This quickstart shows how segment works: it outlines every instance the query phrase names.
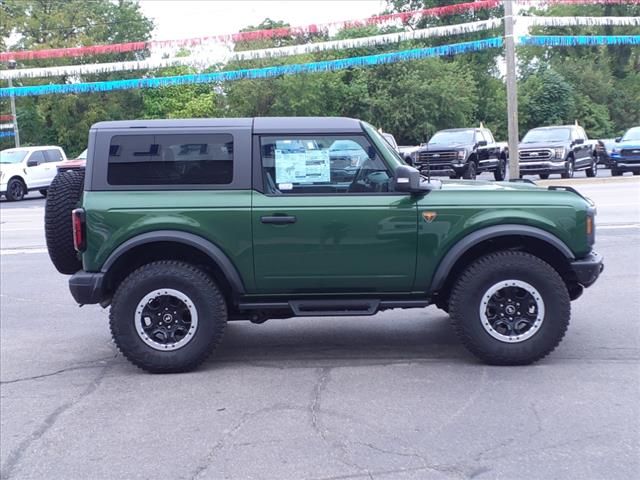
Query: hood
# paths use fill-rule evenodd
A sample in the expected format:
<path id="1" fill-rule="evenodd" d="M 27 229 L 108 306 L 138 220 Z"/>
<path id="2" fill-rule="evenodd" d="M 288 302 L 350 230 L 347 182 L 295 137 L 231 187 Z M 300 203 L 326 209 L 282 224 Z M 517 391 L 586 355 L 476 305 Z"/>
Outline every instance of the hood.
<path id="1" fill-rule="evenodd" d="M 13 164 L 0 164 L 0 172 L 7 172 L 11 171 L 14 172 L 23 168 L 23 164 L 21 163 L 15 163 Z"/>
<path id="2" fill-rule="evenodd" d="M 434 145 L 430 145 L 422 145 L 419 149 L 419 151 L 428 151 L 432 152 L 445 151 L 458 150 L 465 149 L 469 149 L 471 145 L 467 144 L 462 144 Z"/>
<path id="3" fill-rule="evenodd" d="M 449 190 L 502 191 L 545 190 L 545 187 L 541 187 L 529 182 L 498 182 L 474 180 L 442 180 L 442 190 Z"/>
<path id="4" fill-rule="evenodd" d="M 529 149 L 548 148 L 565 147 L 568 142 L 564 141 L 548 141 L 546 142 L 520 143 L 519 144 L 519 149 Z"/>
<path id="5" fill-rule="evenodd" d="M 612 148 L 621 149 L 633 149 L 640 148 L 640 140 L 629 140 L 627 141 L 621 141 L 617 143 L 612 144 Z"/>

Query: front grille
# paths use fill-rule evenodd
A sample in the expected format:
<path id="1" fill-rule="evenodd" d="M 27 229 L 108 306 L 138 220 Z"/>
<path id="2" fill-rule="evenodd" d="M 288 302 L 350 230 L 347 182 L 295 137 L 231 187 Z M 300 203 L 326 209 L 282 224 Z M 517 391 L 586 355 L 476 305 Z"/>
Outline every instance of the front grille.
<path id="1" fill-rule="evenodd" d="M 449 151 L 435 152 L 424 151 L 420 152 L 419 151 L 418 160 L 419 163 L 427 163 L 431 166 L 446 165 L 450 165 L 457 157 L 457 151 Z"/>
<path id="2" fill-rule="evenodd" d="M 546 161 L 551 159 L 553 155 L 553 151 L 549 149 L 533 149 L 529 150 L 519 150 L 519 157 L 521 161 Z"/>
<path id="3" fill-rule="evenodd" d="M 640 148 L 634 148 L 630 149 L 622 149 L 621 152 L 621 156 L 624 157 L 628 157 L 640 159 Z"/>

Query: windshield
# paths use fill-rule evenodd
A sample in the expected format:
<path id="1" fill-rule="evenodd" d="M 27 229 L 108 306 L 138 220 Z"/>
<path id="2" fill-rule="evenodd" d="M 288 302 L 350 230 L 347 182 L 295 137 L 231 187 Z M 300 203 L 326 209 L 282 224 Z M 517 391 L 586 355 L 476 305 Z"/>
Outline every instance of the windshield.
<path id="1" fill-rule="evenodd" d="M 427 145 L 440 145 L 463 144 L 473 144 L 474 132 L 473 130 L 463 130 L 461 131 L 441 131 L 434 134 L 429 141 Z"/>
<path id="2" fill-rule="evenodd" d="M 556 142 L 569 140 L 570 136 L 570 128 L 559 128 L 557 129 L 534 129 L 529 131 L 522 140 L 522 143 L 551 142 Z"/>
<path id="3" fill-rule="evenodd" d="M 407 165 L 399 155 L 380 134 L 375 128 L 366 122 L 361 122 L 366 132 L 374 143 L 377 148 L 381 151 L 386 161 L 393 170 L 401 165 Z"/>
<path id="4" fill-rule="evenodd" d="M 11 150 L 4 150 L 0 152 L 0 163 L 5 164 L 15 164 L 19 163 L 24 159 L 28 152 L 25 150 L 17 150 L 13 149 Z"/>
<path id="5" fill-rule="evenodd" d="M 631 141 L 640 140 L 640 127 L 636 127 L 632 128 L 627 131 L 622 139 L 622 141 Z"/>

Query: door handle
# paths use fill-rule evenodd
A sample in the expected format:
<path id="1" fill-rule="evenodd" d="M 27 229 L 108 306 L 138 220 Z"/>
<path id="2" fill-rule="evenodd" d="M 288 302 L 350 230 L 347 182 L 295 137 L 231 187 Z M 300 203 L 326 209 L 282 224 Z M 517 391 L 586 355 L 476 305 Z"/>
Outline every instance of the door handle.
<path id="1" fill-rule="evenodd" d="M 297 218 L 294 216 L 289 216 L 276 215 L 272 216 L 261 216 L 261 223 L 266 224 L 291 224 L 296 222 Z"/>

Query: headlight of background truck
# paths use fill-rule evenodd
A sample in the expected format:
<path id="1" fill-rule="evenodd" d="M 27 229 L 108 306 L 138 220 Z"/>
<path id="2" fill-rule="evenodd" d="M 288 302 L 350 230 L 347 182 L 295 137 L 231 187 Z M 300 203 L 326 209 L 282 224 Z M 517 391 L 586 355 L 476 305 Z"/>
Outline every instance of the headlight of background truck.
<path id="1" fill-rule="evenodd" d="M 555 148 L 555 154 L 556 158 L 560 159 L 564 159 L 565 149 L 561 147 L 558 148 Z"/>

